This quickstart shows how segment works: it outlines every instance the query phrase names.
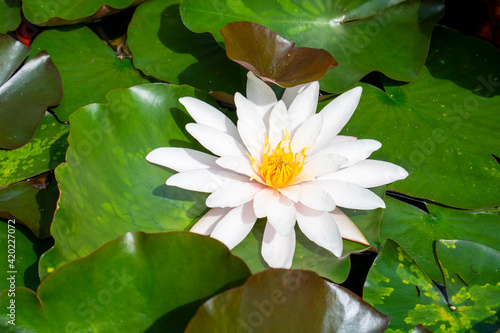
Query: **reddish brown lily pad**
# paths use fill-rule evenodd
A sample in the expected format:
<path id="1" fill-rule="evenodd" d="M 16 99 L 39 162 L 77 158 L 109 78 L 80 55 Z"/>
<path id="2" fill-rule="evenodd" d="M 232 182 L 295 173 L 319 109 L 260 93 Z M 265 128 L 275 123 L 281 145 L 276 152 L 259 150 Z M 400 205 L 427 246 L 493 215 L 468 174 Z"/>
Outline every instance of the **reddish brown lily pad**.
<path id="1" fill-rule="evenodd" d="M 325 50 L 303 47 L 295 47 L 295 43 L 284 38 L 273 31 L 261 25 L 245 21 L 239 21 L 226 24 L 220 31 L 224 38 L 227 57 L 251 71 L 265 81 L 284 87 L 290 87 L 309 82 L 316 81 L 322 78 L 328 70 L 339 65 L 333 56 Z"/>
<path id="2" fill-rule="evenodd" d="M 205 302 L 198 310 L 186 329 L 184 333 L 207 332 L 257 332 L 261 333 L 276 332 L 334 332 L 338 333 L 367 332 L 373 333 L 382 332 L 386 329 L 391 318 L 378 311 L 349 290 L 323 279 L 311 271 L 299 270 L 270 269 L 250 276 L 243 285 L 219 294 Z"/>

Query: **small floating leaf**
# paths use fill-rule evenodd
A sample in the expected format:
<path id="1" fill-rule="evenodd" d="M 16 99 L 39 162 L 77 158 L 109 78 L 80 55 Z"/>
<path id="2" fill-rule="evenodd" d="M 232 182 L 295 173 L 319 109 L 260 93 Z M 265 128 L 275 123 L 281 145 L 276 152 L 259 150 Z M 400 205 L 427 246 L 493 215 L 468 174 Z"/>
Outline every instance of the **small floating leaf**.
<path id="1" fill-rule="evenodd" d="M 264 26 L 255 23 L 243 21 L 239 21 L 226 24 L 220 31 L 224 38 L 227 56 L 260 77 L 265 81 L 285 87 L 290 87 L 305 83 L 319 80 L 326 74 L 327 70 L 338 65 L 337 61 L 326 50 L 303 47 L 295 47 L 295 43 L 286 39 Z"/>

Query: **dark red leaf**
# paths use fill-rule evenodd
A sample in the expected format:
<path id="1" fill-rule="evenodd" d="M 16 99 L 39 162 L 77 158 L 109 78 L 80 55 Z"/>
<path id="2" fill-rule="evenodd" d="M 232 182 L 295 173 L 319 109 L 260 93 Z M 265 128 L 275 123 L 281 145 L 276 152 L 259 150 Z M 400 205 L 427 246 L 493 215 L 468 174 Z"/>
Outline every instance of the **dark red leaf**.
<path id="1" fill-rule="evenodd" d="M 309 82 L 316 81 L 322 78 L 329 69 L 338 66 L 337 61 L 326 50 L 303 47 L 295 47 L 295 43 L 284 38 L 273 31 L 261 25 L 245 21 L 239 21 L 226 24 L 220 31 L 224 38 L 226 51 L 228 57 L 254 73 L 267 82 L 273 83 L 283 87 L 290 87 Z"/>

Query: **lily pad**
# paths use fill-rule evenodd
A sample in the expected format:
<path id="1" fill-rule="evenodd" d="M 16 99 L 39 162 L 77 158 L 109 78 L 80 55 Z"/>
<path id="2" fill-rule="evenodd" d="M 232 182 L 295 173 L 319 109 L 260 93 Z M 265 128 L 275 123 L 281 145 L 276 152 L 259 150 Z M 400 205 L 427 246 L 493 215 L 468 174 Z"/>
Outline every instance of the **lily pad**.
<path id="1" fill-rule="evenodd" d="M 209 33 L 201 34 L 193 33 L 184 26 L 179 13 L 179 6 L 180 0 L 152 0 L 146 2 L 138 7 L 128 28 L 128 45 L 134 56 L 134 65 L 146 74 L 174 84 L 187 84 L 208 92 L 215 91 L 222 91 L 233 94 L 238 91 L 243 91 L 243 77 L 240 73 L 240 66 L 229 60 L 224 50 Z"/>
<path id="2" fill-rule="evenodd" d="M 46 50 L 52 55 L 53 60 L 60 72 L 64 89 L 64 97 L 61 103 L 53 109 L 59 120 L 67 121 L 70 114 L 82 106 L 93 103 L 104 103 L 106 94 L 113 89 L 124 88 L 148 82 L 142 78 L 138 71 L 134 68 L 130 59 L 118 59 L 116 53 L 109 47 L 87 27 L 78 27 L 73 29 L 47 30 L 37 36 L 32 45 L 33 49 L 32 54 L 38 50 Z"/>
<path id="3" fill-rule="evenodd" d="M 369 272 L 364 289 L 364 299 L 380 311 L 391 315 L 391 322 L 387 332 L 410 332 L 419 323 L 436 333 L 473 331 L 480 332 L 495 332 L 500 322 L 496 314 L 500 309 L 500 274 L 497 269 L 500 264 L 500 253 L 483 245 L 466 241 L 454 240 L 439 240 L 436 245 L 436 253 L 445 279 L 447 299 L 418 265 L 406 252 L 392 240 L 388 240 L 382 249 Z"/>
<path id="4" fill-rule="evenodd" d="M 0 70 L 0 122 L 2 129 L 0 136 L 0 148 L 15 149 L 21 147 L 30 141 L 45 114 L 47 107 L 58 104 L 62 98 L 62 88 L 60 75 L 49 55 L 44 51 L 37 54 L 19 69 L 18 68 L 23 62 L 31 49 L 16 41 L 10 36 L 0 34 L 0 62 L 2 66 Z"/>
<path id="5" fill-rule="evenodd" d="M 429 214 L 409 204 L 387 197 L 385 201 L 387 205 L 381 222 L 380 235 L 383 242 L 387 237 L 392 239 L 405 249 L 419 264 L 431 279 L 443 283 L 442 275 L 437 265 L 434 253 L 434 243 L 439 239 L 459 239 L 477 242 L 494 249 L 500 252 L 500 244 L 498 240 L 498 234 L 500 218 L 500 209 L 476 210 L 460 210 L 427 203 Z"/>
<path id="6" fill-rule="evenodd" d="M 293 270 L 268 270 L 249 277 L 245 284 L 213 297 L 203 304 L 190 322 L 185 332 L 189 333 L 200 332 L 254 332 L 254 328 L 259 332 L 326 332 L 346 333 L 357 332 L 383 332 L 389 323 L 390 317 L 379 312 L 348 290 L 323 279 L 311 271 Z"/>
<path id="7" fill-rule="evenodd" d="M 69 131 L 69 125 L 58 122 L 55 116 L 47 111 L 33 138 L 30 142 L 22 147 L 15 150 L 0 150 L 0 187 L 2 187 L 28 178 L 53 169 L 65 160 L 65 153 L 68 147 L 67 138 Z"/>
<path id="8" fill-rule="evenodd" d="M 439 27 L 435 31 L 429 58 L 425 67 L 414 82 L 402 84 L 384 78 L 384 91 L 363 83 L 364 90 L 359 106 L 342 133 L 359 137 L 375 139 L 383 144 L 382 148 L 373 154 L 373 158 L 393 162 L 405 168 L 411 174 L 406 179 L 388 186 L 387 188 L 415 197 L 422 198 L 449 206 L 463 208 L 478 208 L 497 207 L 500 202 L 500 166 L 494 156 L 500 156 L 500 131 L 496 128 L 500 121 L 498 107 L 500 100 L 499 77 L 496 73 L 500 73 L 500 51 L 483 41 L 462 35 L 447 28 Z M 458 65 L 450 67 L 448 61 Z"/>
<path id="9" fill-rule="evenodd" d="M 43 238 L 50 237 L 50 226 L 53 219 L 57 201 L 59 197 L 59 191 L 52 172 L 49 172 L 8 186 L 0 189 L 0 215 L 4 215 L 10 218 L 15 218 L 18 223 L 22 223 L 30 229 L 36 237 Z"/>
<path id="10" fill-rule="evenodd" d="M 21 22 L 21 0 L 0 0 L 0 33 L 5 33 L 9 31 L 14 31 L 18 27 Z"/>
<path id="11" fill-rule="evenodd" d="M 42 26 L 51 26 L 80 23 L 97 19 L 108 15 L 117 13 L 125 9 L 135 6 L 145 0 L 109 0 L 105 1 L 99 0 L 50 0 L 41 2 L 36 0 L 23 0 L 23 12 L 26 18 L 34 24 Z"/>
<path id="12" fill-rule="evenodd" d="M 211 32 L 216 40 L 222 43 L 223 39 L 219 31 L 227 23 L 237 21 L 249 21 L 264 25 L 290 41 L 296 42 L 297 46 L 324 49 L 334 56 L 340 65 L 329 71 L 321 81 L 322 89 L 331 92 L 342 92 L 354 86 L 364 75 L 377 69 L 395 80 L 410 81 L 416 78 L 425 62 L 432 30 L 435 24 L 443 14 L 444 7 L 442 1 L 432 0 L 410 1 L 401 0 L 395 1 L 374 1 L 364 0 L 335 2 L 327 1 L 319 1 L 311 2 L 299 0 L 273 1 L 263 0 L 243 0 L 236 3 L 231 0 L 183 0 L 181 4 L 181 14 L 184 22 L 189 29 L 195 32 Z"/>
<path id="13" fill-rule="evenodd" d="M 84 332 L 98 327 L 101 332 L 164 332 L 167 327 L 169 332 L 182 332 L 188 321 L 203 302 L 217 293 L 242 284 L 250 274 L 243 261 L 231 255 L 225 246 L 216 240 L 186 232 L 175 232 L 152 234 L 137 232 L 126 234 L 104 245 L 88 256 L 68 263 L 55 271 L 40 284 L 36 295 L 27 289 L 16 289 L 16 331 L 23 332 L 36 328 L 35 332 Z M 4 310 L 12 299 L 5 290 L 0 296 L 0 304 Z M 8 317 L 4 315 L 0 318 L 0 327 L 6 330 Z"/>
<path id="14" fill-rule="evenodd" d="M 498 316 L 500 309 L 500 273 L 498 269 L 500 262 L 500 252 L 480 244 L 461 240 L 442 240 L 436 243 L 436 252 L 445 280 L 445 286 L 447 291 L 450 309 L 458 318 L 457 322 L 463 323 L 464 329 L 472 326 L 472 330 L 478 332 L 497 332 L 500 327 L 500 320 Z"/>
<path id="15" fill-rule="evenodd" d="M 5 278 L 0 280 L 0 291 L 10 288 L 12 279 L 7 279 L 11 274 L 15 275 L 15 287 L 26 287 L 35 290 L 41 282 L 38 273 L 38 260 L 42 253 L 50 247 L 53 243 L 51 238 L 40 239 L 34 236 L 28 228 L 20 224 L 18 220 L 14 219 L 4 219 L 0 218 L 0 234 L 1 244 L 0 248 L 5 254 L 5 260 L 0 261 L 0 268 L 3 273 Z M 15 253 L 11 252 L 15 243 Z M 7 256 L 13 253 L 14 257 Z"/>
<path id="16" fill-rule="evenodd" d="M 220 31 L 224 38 L 225 46 L 228 57 L 254 73 L 264 81 L 284 87 L 289 87 L 320 80 L 328 70 L 338 65 L 334 58 L 325 50 L 301 47 L 295 47 L 295 43 L 287 40 L 266 27 L 255 23 L 243 21 L 239 21 L 226 24 Z"/>
<path id="17" fill-rule="evenodd" d="M 109 103 L 88 105 L 71 116 L 71 132 L 68 139 L 70 146 L 67 153 L 67 163 L 60 165 L 56 170 L 61 196 L 52 226 L 52 233 L 56 246 L 42 257 L 40 270 L 43 277 L 65 261 L 88 254 L 102 244 L 129 231 L 155 232 L 187 229 L 205 210 L 205 195 L 165 186 L 165 181 L 172 173 L 148 163 L 144 157 L 154 149 L 161 146 L 184 146 L 200 149 L 183 127 L 190 117 L 178 101 L 179 97 L 190 96 L 208 100 L 208 95 L 187 86 L 176 86 L 164 84 L 148 84 L 125 89 L 114 90 L 107 95 Z"/>

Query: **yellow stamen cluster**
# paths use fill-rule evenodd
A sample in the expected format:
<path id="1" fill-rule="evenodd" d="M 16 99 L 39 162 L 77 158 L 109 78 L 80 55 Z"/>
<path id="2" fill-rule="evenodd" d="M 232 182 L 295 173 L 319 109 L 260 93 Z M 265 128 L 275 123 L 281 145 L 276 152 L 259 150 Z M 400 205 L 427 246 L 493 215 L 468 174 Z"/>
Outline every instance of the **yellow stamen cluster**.
<path id="1" fill-rule="evenodd" d="M 267 137 L 263 148 L 262 165 L 259 165 L 257 161 L 251 156 L 253 170 L 262 178 L 261 180 L 257 179 L 256 180 L 260 181 L 273 188 L 282 188 L 294 183 L 295 177 L 301 173 L 304 163 L 306 157 L 305 152 L 307 148 L 305 148 L 299 153 L 294 154 L 291 149 L 291 140 L 288 132 L 287 131 L 285 138 L 279 142 L 273 152 Z"/>

